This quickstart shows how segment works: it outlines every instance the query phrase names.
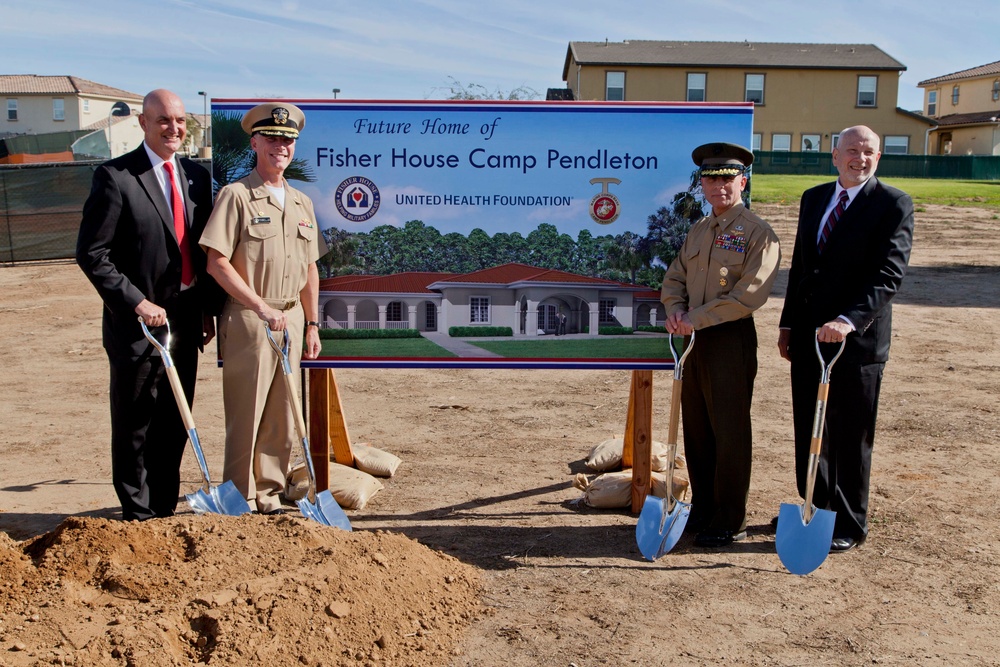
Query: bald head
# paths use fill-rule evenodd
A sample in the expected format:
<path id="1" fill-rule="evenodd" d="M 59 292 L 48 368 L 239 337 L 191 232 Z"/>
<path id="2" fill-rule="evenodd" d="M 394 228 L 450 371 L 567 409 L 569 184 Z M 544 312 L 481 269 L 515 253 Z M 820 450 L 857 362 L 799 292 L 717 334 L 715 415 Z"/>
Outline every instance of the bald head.
<path id="1" fill-rule="evenodd" d="M 880 147 L 880 139 L 878 135 L 868 127 L 863 125 L 857 125 L 844 129 L 839 136 L 838 146 L 847 141 L 866 141 L 872 145 L 877 153 Z"/>
<path id="2" fill-rule="evenodd" d="M 876 171 L 880 155 L 880 137 L 868 127 L 860 125 L 847 128 L 840 133 L 837 147 L 833 149 L 832 155 L 833 163 L 839 171 L 839 181 L 844 188 L 850 188 L 865 183 Z"/>
<path id="3" fill-rule="evenodd" d="M 143 110 L 138 119 L 145 135 L 144 140 L 151 150 L 164 160 L 169 160 L 181 147 L 186 136 L 186 116 L 183 103 L 177 95 L 167 89 L 157 89 L 148 93 L 143 99 Z"/>

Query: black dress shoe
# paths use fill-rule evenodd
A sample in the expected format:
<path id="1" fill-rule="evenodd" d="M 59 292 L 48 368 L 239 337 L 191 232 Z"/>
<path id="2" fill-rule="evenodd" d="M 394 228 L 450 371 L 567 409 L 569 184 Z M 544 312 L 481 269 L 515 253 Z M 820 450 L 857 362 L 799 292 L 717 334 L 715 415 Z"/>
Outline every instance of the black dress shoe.
<path id="1" fill-rule="evenodd" d="M 731 531 L 721 530 L 707 530 L 699 533 L 695 538 L 695 545 L 699 547 L 710 548 L 716 548 L 726 546 L 735 542 L 744 540 L 747 535 L 745 530 L 735 533 Z"/>
<path id="2" fill-rule="evenodd" d="M 269 516 L 277 516 L 285 514 L 285 510 L 281 507 L 263 512 L 264 515 Z"/>
<path id="3" fill-rule="evenodd" d="M 830 551 L 840 553 L 849 551 L 859 546 L 864 543 L 864 539 L 858 539 L 851 537 L 833 537 L 831 544 Z"/>

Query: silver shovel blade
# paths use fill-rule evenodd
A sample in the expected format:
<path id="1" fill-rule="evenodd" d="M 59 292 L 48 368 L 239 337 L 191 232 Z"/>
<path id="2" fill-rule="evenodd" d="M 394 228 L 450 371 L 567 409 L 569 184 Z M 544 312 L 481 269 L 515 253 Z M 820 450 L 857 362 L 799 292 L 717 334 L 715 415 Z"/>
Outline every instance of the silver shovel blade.
<path id="1" fill-rule="evenodd" d="M 240 493 L 231 480 L 229 480 L 216 487 L 211 487 L 211 494 L 218 508 L 220 513 L 232 516 L 238 516 L 248 513 L 252 511 L 245 497 Z"/>
<path id="2" fill-rule="evenodd" d="M 349 520 L 329 490 L 325 490 L 316 494 L 316 503 L 312 503 L 306 498 L 298 500 L 297 504 L 301 512 L 306 518 L 328 526 L 335 527 L 350 532 L 352 528 Z"/>
<path id="3" fill-rule="evenodd" d="M 816 509 L 807 525 L 803 518 L 803 505 L 784 503 L 780 505 L 775 541 L 777 552 L 782 563 L 791 574 L 804 575 L 811 573 L 824 562 L 830 551 L 836 517 L 836 513 L 830 510 Z"/>
<path id="4" fill-rule="evenodd" d="M 207 513 L 222 513 L 215 500 L 203 490 L 199 490 L 193 493 L 185 495 L 186 500 L 193 511 L 198 514 Z"/>
<path id="5" fill-rule="evenodd" d="M 636 540 L 641 554 L 648 560 L 653 561 L 667 553 L 676 545 L 683 533 L 690 514 L 690 504 L 675 500 L 673 510 L 667 511 L 668 499 L 647 494 L 636 527 Z"/>

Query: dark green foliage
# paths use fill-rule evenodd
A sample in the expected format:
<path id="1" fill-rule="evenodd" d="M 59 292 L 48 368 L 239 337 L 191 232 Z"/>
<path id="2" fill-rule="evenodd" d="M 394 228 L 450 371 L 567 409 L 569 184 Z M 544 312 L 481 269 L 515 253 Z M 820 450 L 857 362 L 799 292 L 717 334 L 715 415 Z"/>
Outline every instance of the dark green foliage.
<path id="1" fill-rule="evenodd" d="M 598 329 L 598 335 L 629 335 L 633 334 L 633 329 L 630 327 L 602 326 Z"/>
<path id="2" fill-rule="evenodd" d="M 250 148 L 250 138 L 241 127 L 242 114 L 234 111 L 212 111 L 212 174 L 216 190 L 249 175 L 256 165 L 256 156 Z M 314 182 L 316 178 L 311 165 L 306 159 L 294 158 L 285 171 L 283 176 L 288 180 L 297 180 L 307 182 Z"/>
<path id="3" fill-rule="evenodd" d="M 636 327 L 636 331 L 643 332 L 664 334 L 666 331 L 665 327 L 661 326 L 641 325 Z"/>
<path id="4" fill-rule="evenodd" d="M 450 337 L 513 337 L 513 331 L 511 327 L 501 326 L 454 326 L 449 328 L 448 333 Z"/>
<path id="5" fill-rule="evenodd" d="M 320 330 L 319 334 L 321 339 L 385 339 L 408 338 L 421 338 L 420 330 L 414 329 L 339 329 L 325 328 Z"/>

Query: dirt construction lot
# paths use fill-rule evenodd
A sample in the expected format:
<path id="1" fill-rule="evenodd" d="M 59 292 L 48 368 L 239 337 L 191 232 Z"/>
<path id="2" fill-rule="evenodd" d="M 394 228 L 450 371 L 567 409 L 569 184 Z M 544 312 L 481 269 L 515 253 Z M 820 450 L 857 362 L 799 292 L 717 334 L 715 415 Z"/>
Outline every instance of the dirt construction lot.
<path id="1" fill-rule="evenodd" d="M 655 564 L 642 560 L 635 543 L 635 515 L 583 507 L 571 482 L 592 446 L 623 430 L 630 379 L 625 371 L 338 370 L 337 376 L 353 442 L 368 442 L 403 459 L 399 471 L 363 510 L 348 512 L 356 532 L 348 534 L 297 518 L 195 516 L 187 508 L 176 518 L 137 524 L 120 523 L 110 477 L 106 358 L 100 344 L 100 302 L 72 263 L 0 267 L 0 625 L 0 665 L 447 665 L 469 667 L 636 665 L 1000 665 L 1000 484 L 1000 414 L 1000 262 L 996 248 L 997 215 L 991 211 L 936 206 L 919 211 L 910 272 L 895 306 L 892 357 L 886 371 L 873 464 L 870 537 L 861 549 L 833 556 L 806 578 L 788 574 L 776 556 L 770 522 L 781 502 L 795 502 L 788 369 L 774 345 L 797 212 L 794 207 L 757 206 L 782 238 L 785 260 L 775 294 L 756 317 L 762 345 L 754 408 L 755 449 L 748 540 L 723 550 L 698 550 L 688 536 Z M 221 373 L 210 358 L 203 358 L 194 415 L 212 470 L 221 471 L 223 431 Z M 670 373 L 654 374 L 654 439 L 666 440 Z M 182 469 L 185 491 L 196 489 L 201 477 L 190 454 Z"/>

